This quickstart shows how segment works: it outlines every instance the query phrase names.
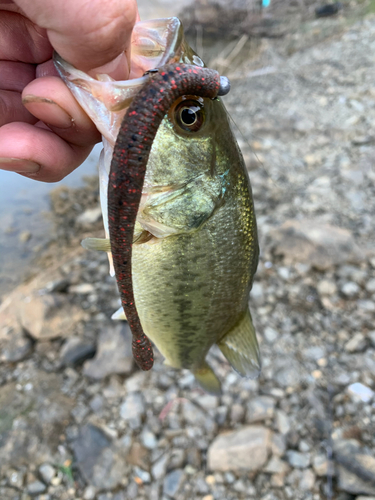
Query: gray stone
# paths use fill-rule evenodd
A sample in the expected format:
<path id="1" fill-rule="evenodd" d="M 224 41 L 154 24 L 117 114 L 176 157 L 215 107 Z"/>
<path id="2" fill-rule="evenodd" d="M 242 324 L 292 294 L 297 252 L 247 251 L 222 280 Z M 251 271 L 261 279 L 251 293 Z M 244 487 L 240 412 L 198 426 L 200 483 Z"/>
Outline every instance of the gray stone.
<path id="1" fill-rule="evenodd" d="M 266 341 L 270 344 L 274 343 L 277 339 L 279 335 L 277 331 L 271 327 L 266 327 L 264 330 L 264 336 Z"/>
<path id="2" fill-rule="evenodd" d="M 15 325 L 14 327 L 6 328 L 6 331 L 0 336 L 3 337 L 0 346 L 1 346 L 0 355 L 0 362 L 17 362 L 23 360 L 31 352 L 32 348 L 32 341 L 24 335 L 23 329 Z"/>
<path id="3" fill-rule="evenodd" d="M 329 296 L 334 295 L 337 291 L 337 287 L 335 283 L 335 282 L 328 280 L 323 280 L 318 283 L 317 288 L 319 295 L 324 296 Z"/>
<path id="4" fill-rule="evenodd" d="M 147 429 L 144 429 L 140 435 L 140 439 L 144 447 L 150 449 L 155 449 L 157 446 L 157 439 L 154 433 L 153 433 Z"/>
<path id="5" fill-rule="evenodd" d="M 333 473 L 332 466 L 331 468 L 330 462 L 327 457 L 327 455 L 319 454 L 315 456 L 314 457 L 312 463 L 314 471 L 315 472 L 317 476 L 326 476 L 330 473 Z"/>
<path id="6" fill-rule="evenodd" d="M 374 347 L 375 347 L 375 330 L 368 332 L 368 337 L 369 337 L 371 342 Z"/>
<path id="7" fill-rule="evenodd" d="M 307 469 L 302 471 L 299 483 L 299 486 L 300 490 L 305 491 L 311 491 L 313 488 L 316 480 L 315 475 L 311 469 Z"/>
<path id="8" fill-rule="evenodd" d="M 47 463 L 43 464 L 39 467 L 39 473 L 44 483 L 49 484 L 54 476 L 56 475 L 56 469 L 51 465 Z"/>
<path id="9" fill-rule="evenodd" d="M 112 374 L 128 374 L 132 371 L 133 365 L 133 360 L 131 342 L 132 337 L 129 325 L 123 321 L 116 324 L 111 324 L 105 327 L 99 334 L 97 353 L 94 359 L 85 362 L 83 371 L 84 375 L 97 380 L 102 379 Z"/>
<path id="10" fill-rule="evenodd" d="M 271 446 L 272 454 L 279 457 L 283 456 L 286 450 L 286 444 L 284 435 L 274 433 L 272 436 Z"/>
<path id="11" fill-rule="evenodd" d="M 337 464 L 339 464 L 338 471 L 338 489 L 353 494 L 362 494 L 375 495 L 375 459 L 373 456 L 363 453 L 359 445 L 358 441 L 352 440 L 343 440 L 335 439 L 333 443 L 334 457 Z"/>
<path id="12" fill-rule="evenodd" d="M 271 441 L 271 433 L 269 429 L 259 426 L 248 426 L 236 431 L 229 432 L 216 437 L 209 447 L 207 461 L 209 469 L 215 471 L 252 471 L 259 470 L 266 462 L 268 457 Z"/>
<path id="13" fill-rule="evenodd" d="M 269 235 L 273 250 L 276 255 L 282 255 L 286 263 L 305 262 L 318 269 L 324 270 L 338 264 L 361 261 L 364 257 L 353 236 L 348 230 L 341 228 L 329 225 L 310 219 L 302 220 L 288 220 L 280 227 L 270 231 Z"/>
<path id="14" fill-rule="evenodd" d="M 352 298 L 359 294 L 360 288 L 355 282 L 345 282 L 341 288 L 341 291 L 346 297 L 351 298 Z"/>
<path id="15" fill-rule="evenodd" d="M 371 293 L 375 293 L 375 278 L 371 279 L 367 282 L 365 287 L 368 292 Z"/>
<path id="16" fill-rule="evenodd" d="M 289 418 L 283 410 L 277 410 L 276 413 L 276 423 L 278 431 L 283 435 L 287 434 L 290 430 L 291 429 L 290 424 Z"/>
<path id="17" fill-rule="evenodd" d="M 290 469 L 287 463 L 276 456 L 273 456 L 265 467 L 263 468 L 264 472 L 273 474 L 275 473 L 279 474 L 283 474 L 287 473 Z"/>
<path id="18" fill-rule="evenodd" d="M 164 453 L 152 466 L 151 472 L 155 480 L 158 480 L 164 477 L 166 472 L 169 459 L 170 456 L 169 453 Z"/>
<path id="19" fill-rule="evenodd" d="M 144 470 L 137 466 L 134 467 L 134 472 L 135 474 L 142 482 L 147 484 L 151 482 L 151 477 L 150 473 Z"/>
<path id="20" fill-rule="evenodd" d="M 348 386 L 347 390 L 350 395 L 354 400 L 363 402 L 368 403 L 372 400 L 375 394 L 370 388 L 362 384 L 357 382 Z"/>
<path id="21" fill-rule="evenodd" d="M 169 473 L 168 473 L 164 480 L 163 487 L 163 493 L 169 497 L 174 498 L 177 493 L 182 485 L 185 476 L 184 471 L 180 469 L 177 469 Z"/>
<path id="22" fill-rule="evenodd" d="M 60 351 L 60 357 L 63 365 L 76 365 L 94 356 L 96 349 L 93 343 L 78 337 L 71 337 L 64 343 Z"/>
<path id="23" fill-rule="evenodd" d="M 275 401 L 272 397 L 266 396 L 260 396 L 250 400 L 247 405 L 247 416 L 246 418 L 247 422 L 251 423 L 265 420 L 269 418 L 273 418 L 274 414 L 275 405 Z"/>
<path id="24" fill-rule="evenodd" d="M 308 467 L 310 463 L 310 455 L 307 453 L 303 453 L 293 450 L 289 450 L 286 452 L 286 456 L 290 465 L 295 468 L 302 469 L 303 469 Z"/>
<path id="25" fill-rule="evenodd" d="M 35 496 L 42 493 L 46 490 L 46 485 L 40 481 L 37 480 L 27 485 L 27 491 L 31 496 Z"/>
<path id="26" fill-rule="evenodd" d="M 141 422 L 141 419 L 145 412 L 145 404 L 143 394 L 136 392 L 129 394 L 121 405 L 120 410 L 120 415 L 122 419 L 128 422 L 131 426 L 135 428 L 139 426 Z"/>
<path id="27" fill-rule="evenodd" d="M 81 283 L 79 284 L 70 286 L 69 291 L 69 293 L 72 293 L 82 295 L 87 295 L 92 293 L 95 292 L 95 287 L 93 284 L 89 283 Z"/>
<path id="28" fill-rule="evenodd" d="M 366 347 L 367 343 L 365 336 L 361 333 L 356 333 L 345 345 L 344 347 L 346 351 L 350 353 L 363 351 Z"/>
<path id="29" fill-rule="evenodd" d="M 112 442 L 102 430 L 91 424 L 87 424 L 80 429 L 78 438 L 72 444 L 77 466 L 87 483 L 99 489 L 113 489 L 120 485 L 124 475 L 124 471 L 127 463 L 125 454 L 122 448 L 117 449 Z"/>

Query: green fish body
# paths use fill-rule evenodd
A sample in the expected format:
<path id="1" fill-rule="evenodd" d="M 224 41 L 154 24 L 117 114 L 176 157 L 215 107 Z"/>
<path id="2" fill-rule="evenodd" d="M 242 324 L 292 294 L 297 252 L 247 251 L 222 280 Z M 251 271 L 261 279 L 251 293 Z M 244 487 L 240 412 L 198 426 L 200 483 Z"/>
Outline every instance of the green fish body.
<path id="1" fill-rule="evenodd" d="M 258 261 L 258 244 L 255 216 L 250 183 L 242 156 L 231 130 L 225 109 L 221 101 L 187 96 L 174 105 L 161 123 L 151 149 L 134 235 L 132 261 L 132 274 L 135 302 L 144 332 L 155 344 L 165 358 L 165 363 L 175 368 L 186 368 L 192 371 L 200 384 L 210 393 L 220 393 L 220 383 L 204 359 L 213 344 L 217 344 L 232 366 L 243 376 L 256 377 L 260 370 L 259 350 L 248 304 L 249 295 Z M 104 143 L 107 148 L 102 156 L 101 189 L 104 208 L 111 147 L 116 130 L 107 130 L 120 123 L 132 91 L 136 93 L 138 83 L 125 82 L 122 100 L 117 98 L 115 111 L 107 102 L 113 103 L 120 82 L 116 82 L 112 93 L 108 83 L 105 91 L 89 93 L 87 80 L 94 87 L 101 83 L 85 75 L 85 91 L 82 87 L 83 74 L 59 59 L 57 63 L 60 72 L 76 96 L 102 132 L 107 124 Z M 157 20 L 160 33 L 169 32 L 164 45 L 158 40 L 162 57 L 169 53 L 168 62 L 177 60 L 197 64 L 200 60 L 184 42 L 181 24 L 174 18 L 162 22 Z M 198 110 L 196 117 L 202 122 L 198 130 L 185 126 L 181 117 L 186 117 L 185 103 L 189 109 Z M 109 241 L 88 239 L 84 244 L 87 248 L 110 251 Z M 98 105 L 92 106 L 92 94 L 105 106 L 106 120 L 97 114 Z M 150 38 L 156 37 L 148 22 L 135 25 L 146 25 Z M 106 228 L 108 232 L 106 208 L 103 213 Z M 115 318 L 124 318 L 119 311 Z M 157 66 L 153 60 L 147 64 Z M 147 30 L 142 26 L 143 37 Z M 144 69 L 152 69 L 145 64 Z"/>

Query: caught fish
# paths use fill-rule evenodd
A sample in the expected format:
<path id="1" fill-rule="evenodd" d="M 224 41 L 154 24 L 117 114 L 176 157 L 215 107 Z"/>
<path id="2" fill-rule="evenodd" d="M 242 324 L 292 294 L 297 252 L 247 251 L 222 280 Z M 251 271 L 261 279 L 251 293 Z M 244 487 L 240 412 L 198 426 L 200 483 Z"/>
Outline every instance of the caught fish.
<path id="1" fill-rule="evenodd" d="M 219 87 L 218 73 L 204 68 L 204 64 L 186 43 L 180 21 L 173 18 L 139 23 L 134 28 L 132 43 L 132 64 L 145 76 L 124 82 L 116 82 L 105 74 L 93 78 L 74 68 L 56 55 L 55 63 L 62 77 L 103 135 L 104 148 L 100 161 L 100 189 L 106 239 L 88 239 L 83 242 L 85 248 L 108 251 L 113 275 L 112 256 L 115 261 L 116 276 L 125 309 L 134 335 L 133 350 L 137 361 L 144 370 L 152 367 L 152 349 L 149 337 L 165 358 L 165 363 L 175 368 L 189 368 L 202 387 L 210 393 L 220 394 L 220 383 L 205 359 L 212 344 L 217 344 L 233 368 L 244 377 L 257 377 L 260 370 L 259 350 L 248 304 L 248 299 L 258 261 L 258 245 L 255 217 L 250 184 L 243 159 L 230 128 L 226 111 L 218 95 Z M 209 93 L 203 81 L 200 89 L 197 82 L 183 87 L 184 73 L 194 71 L 202 78 L 210 77 L 217 91 Z M 154 95 L 159 91 L 172 96 L 165 110 Z M 153 113 L 160 116 L 153 141 L 148 139 Z M 113 318 L 124 319 L 124 313 L 121 307 Z M 147 160 L 147 168 L 143 176 L 141 171 Z M 149 149 L 144 160 L 142 148 Z M 150 72 L 156 68 L 161 68 L 160 72 Z"/>

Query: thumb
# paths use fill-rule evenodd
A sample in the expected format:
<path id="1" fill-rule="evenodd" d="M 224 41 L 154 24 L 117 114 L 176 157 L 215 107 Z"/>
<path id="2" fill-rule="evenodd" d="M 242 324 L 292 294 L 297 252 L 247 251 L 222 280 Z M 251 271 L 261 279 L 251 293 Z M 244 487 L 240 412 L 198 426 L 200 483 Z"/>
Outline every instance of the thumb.
<path id="1" fill-rule="evenodd" d="M 47 31 L 47 35 L 53 48 L 65 59 L 74 66 L 84 71 L 88 71 L 111 63 L 107 72 L 116 73 L 118 77 L 127 78 L 129 71 L 131 32 L 137 18 L 138 12 L 136 0 L 69 0 L 32 0 L 14 0 L 30 20 Z M 119 56 L 125 52 L 125 56 Z"/>

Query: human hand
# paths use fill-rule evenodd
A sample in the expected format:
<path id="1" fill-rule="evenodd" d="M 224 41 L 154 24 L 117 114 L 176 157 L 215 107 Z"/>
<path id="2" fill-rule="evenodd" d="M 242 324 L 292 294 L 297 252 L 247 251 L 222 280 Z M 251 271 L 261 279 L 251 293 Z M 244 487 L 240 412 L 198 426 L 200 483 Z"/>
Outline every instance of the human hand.
<path id="1" fill-rule="evenodd" d="M 100 141 L 100 134 L 55 71 L 51 58 L 54 50 L 74 66 L 93 75 L 106 72 L 116 79 L 127 79 L 129 75 L 131 31 L 138 17 L 136 0 L 32 0 L 0 0 L 0 169 L 13 171 L 44 182 L 55 182 L 60 180 L 80 165 L 89 154 L 94 144 Z"/>

